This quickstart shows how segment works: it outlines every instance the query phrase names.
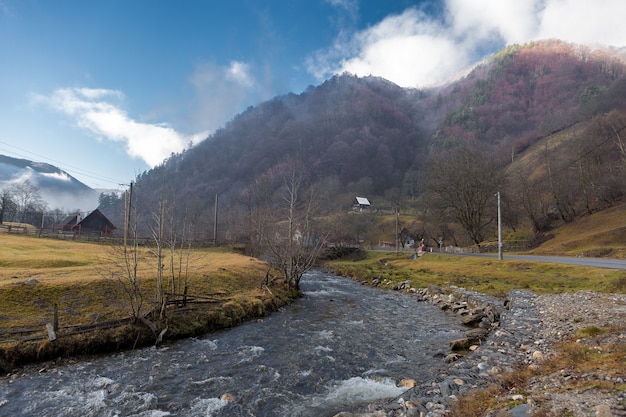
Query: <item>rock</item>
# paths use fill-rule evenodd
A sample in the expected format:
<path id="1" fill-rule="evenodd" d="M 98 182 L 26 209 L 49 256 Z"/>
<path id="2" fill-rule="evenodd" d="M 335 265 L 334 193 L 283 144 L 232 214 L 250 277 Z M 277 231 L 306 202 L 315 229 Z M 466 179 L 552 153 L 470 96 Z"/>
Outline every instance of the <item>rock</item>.
<path id="1" fill-rule="evenodd" d="M 444 381 L 439 383 L 439 387 L 441 394 L 443 398 L 448 398 L 450 395 L 451 394 L 450 387 L 449 383 L 446 381 Z"/>
<path id="2" fill-rule="evenodd" d="M 485 317 L 484 313 L 480 312 L 482 313 L 479 313 L 467 315 L 461 318 L 461 322 L 466 325 L 470 325 L 478 323 Z"/>
<path id="3" fill-rule="evenodd" d="M 398 383 L 398 387 L 412 388 L 416 386 L 417 384 L 417 382 L 413 379 L 403 379 Z"/>
<path id="4" fill-rule="evenodd" d="M 455 351 L 468 350 L 471 345 L 476 344 L 480 341 L 475 338 L 460 338 L 462 339 L 457 339 L 450 342 L 450 347 L 452 351 Z"/>
<path id="5" fill-rule="evenodd" d="M 613 417 L 613 414 L 609 406 L 605 404 L 597 405 L 594 409 L 595 413 L 595 417 Z"/>
<path id="6" fill-rule="evenodd" d="M 450 308 L 453 312 L 458 313 L 458 311 L 467 309 L 467 304 L 465 303 L 453 303 L 455 304 L 451 304 Z"/>
<path id="7" fill-rule="evenodd" d="M 445 363 L 451 363 L 456 361 L 463 357 L 462 356 L 456 353 L 452 353 L 448 355 L 447 355 L 444 360 Z"/>
<path id="8" fill-rule="evenodd" d="M 233 394 L 229 393 L 225 393 L 219 398 L 222 400 L 230 403 L 231 402 L 235 401 L 235 398 Z"/>
<path id="9" fill-rule="evenodd" d="M 517 406 L 510 410 L 509 410 L 508 414 L 512 417 L 529 417 L 532 415 L 531 410 L 532 412 L 532 408 L 530 404 L 522 404 Z"/>
<path id="10" fill-rule="evenodd" d="M 465 336 L 465 337 L 472 338 L 480 339 L 484 339 L 488 336 L 489 332 L 487 329 L 481 328 L 476 328 L 464 332 Z"/>

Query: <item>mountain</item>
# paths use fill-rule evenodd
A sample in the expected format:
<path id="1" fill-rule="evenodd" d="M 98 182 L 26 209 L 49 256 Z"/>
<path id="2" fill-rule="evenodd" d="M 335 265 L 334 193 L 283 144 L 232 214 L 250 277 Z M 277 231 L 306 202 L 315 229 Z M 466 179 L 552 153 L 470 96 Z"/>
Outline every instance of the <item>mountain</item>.
<path id="1" fill-rule="evenodd" d="M 233 216 L 241 205 L 242 193 L 261 176 L 277 177 L 287 164 L 297 161 L 309 184 L 317 184 L 324 212 L 330 213 L 346 209 L 356 195 L 371 197 L 378 208 L 390 208 L 399 202 L 405 206 L 422 194 L 421 185 L 428 173 L 423 167 L 431 154 L 454 148 L 463 143 L 481 143 L 506 163 L 518 160 L 524 154 L 537 151 L 539 144 L 546 147 L 545 138 L 564 132 L 580 132 L 560 136 L 564 141 L 576 136 L 576 141 L 562 149 L 581 147 L 581 140 L 598 143 L 617 125 L 626 108 L 626 62 L 608 51 L 591 49 L 554 40 L 508 47 L 476 66 L 462 78 L 442 87 L 420 90 L 403 88 L 378 77 L 336 76 L 300 94 L 287 94 L 249 108 L 195 147 L 170 157 L 159 166 L 137 177 L 134 200 L 147 211 L 165 196 L 180 209 L 194 207 L 193 212 L 209 224 L 216 194 L 222 207 Z M 110 210 L 122 213 L 122 201 Z M 602 159 L 614 163 L 618 153 L 613 149 L 614 156 Z M 612 186 L 612 199 L 623 191 Z M 548 217 L 551 210 L 547 201 L 543 215 Z M 269 194 L 282 184 L 269 184 Z M 570 164 L 581 160 L 563 156 Z M 607 114 L 618 114 L 608 122 Z M 526 174 L 540 178 L 531 171 Z"/>
<path id="2" fill-rule="evenodd" d="M 50 208 L 91 210 L 97 206 L 98 198 L 97 192 L 59 168 L 49 164 L 0 155 L 0 190 L 10 186 L 28 181 L 38 188 L 44 201 Z"/>

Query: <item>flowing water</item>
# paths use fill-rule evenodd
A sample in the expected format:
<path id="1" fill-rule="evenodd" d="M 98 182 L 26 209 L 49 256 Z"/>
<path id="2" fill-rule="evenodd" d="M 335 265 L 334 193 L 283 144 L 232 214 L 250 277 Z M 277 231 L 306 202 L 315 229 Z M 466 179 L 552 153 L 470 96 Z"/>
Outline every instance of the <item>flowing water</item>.
<path id="1" fill-rule="evenodd" d="M 463 328 L 454 317 L 443 314 L 436 308 L 408 295 L 374 289 L 321 271 L 306 274 L 301 284 L 305 296 L 286 308 L 261 320 L 247 323 L 233 329 L 211 334 L 203 338 L 186 340 L 160 348 L 149 348 L 52 367 L 45 373 L 26 372 L 12 378 L 0 377 L 0 416 L 203 416 L 331 416 L 340 411 L 353 409 L 378 399 L 398 396 L 405 390 L 396 386 L 399 379 L 412 378 L 420 382 L 432 378 L 443 359 L 432 357 L 435 353 L 445 351 L 450 340 L 458 337 Z M 225 392 L 235 397 L 231 403 L 220 398 Z"/>

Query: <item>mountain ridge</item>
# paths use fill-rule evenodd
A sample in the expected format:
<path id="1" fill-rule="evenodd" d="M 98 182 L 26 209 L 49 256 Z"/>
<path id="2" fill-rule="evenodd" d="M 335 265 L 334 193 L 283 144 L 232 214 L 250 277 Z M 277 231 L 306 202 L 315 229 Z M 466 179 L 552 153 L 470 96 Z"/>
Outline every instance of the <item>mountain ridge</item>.
<path id="1" fill-rule="evenodd" d="M 364 194 L 383 195 L 388 188 L 400 186 L 408 171 L 417 170 L 423 163 L 427 149 L 449 147 L 464 141 L 479 141 L 521 152 L 544 135 L 611 108 L 626 108 L 626 63 L 608 53 L 552 40 L 507 48 L 472 70 L 466 77 L 447 86 L 427 90 L 405 89 L 381 78 L 344 75 L 336 76 L 300 94 L 286 94 L 249 108 L 195 147 L 172 157 L 159 166 L 141 175 L 137 182 L 150 181 L 165 173 L 180 177 L 181 184 L 197 193 L 234 195 L 259 174 L 279 165 L 288 158 L 301 159 L 317 177 L 323 177 L 325 172 L 332 172 L 338 176 L 345 192 L 358 187 L 359 181 L 369 177 L 374 183 L 361 188 Z M 581 104 L 581 96 L 587 101 Z"/>
<path id="2" fill-rule="evenodd" d="M 98 205 L 98 192 L 81 182 L 65 171 L 51 164 L 3 155 L 0 155 L 0 189 L 5 189 L 14 184 L 18 185 L 26 181 L 30 182 L 39 190 L 42 200 L 51 208 L 74 210 L 80 208 L 84 210 L 91 210 Z"/>

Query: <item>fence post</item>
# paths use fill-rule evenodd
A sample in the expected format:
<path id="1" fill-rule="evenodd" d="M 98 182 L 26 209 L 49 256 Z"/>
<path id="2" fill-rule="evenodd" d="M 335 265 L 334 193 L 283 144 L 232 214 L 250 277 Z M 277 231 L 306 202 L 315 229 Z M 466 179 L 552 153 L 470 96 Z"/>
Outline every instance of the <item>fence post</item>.
<path id="1" fill-rule="evenodd" d="M 54 306 L 53 317 L 53 328 L 55 332 L 58 332 L 59 327 L 58 318 L 58 306 L 55 302 Z"/>

